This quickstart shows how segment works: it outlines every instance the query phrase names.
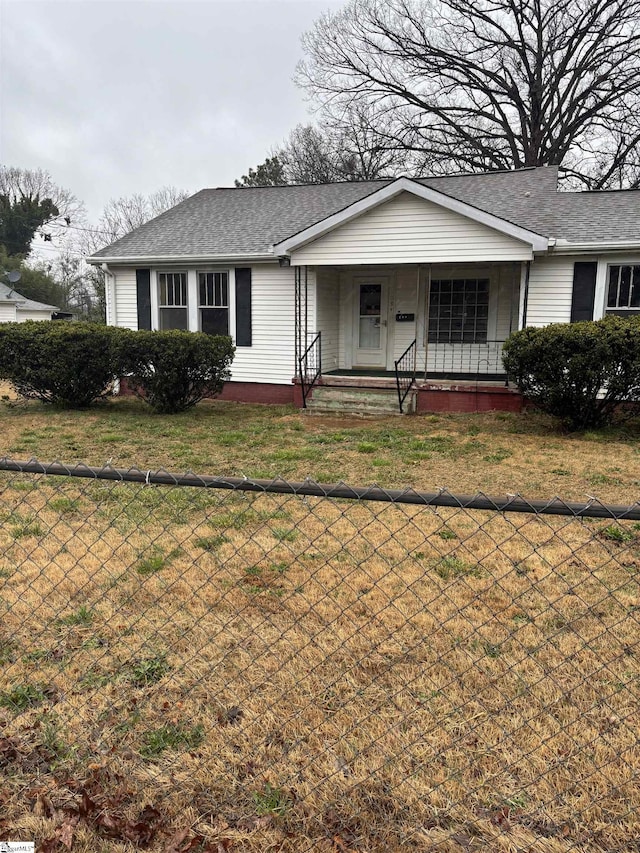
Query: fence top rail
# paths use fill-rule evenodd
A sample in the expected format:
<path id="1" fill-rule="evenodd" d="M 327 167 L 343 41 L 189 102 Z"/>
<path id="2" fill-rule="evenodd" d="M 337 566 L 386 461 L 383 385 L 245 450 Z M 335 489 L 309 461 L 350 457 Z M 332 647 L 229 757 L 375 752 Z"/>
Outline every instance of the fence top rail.
<path id="1" fill-rule="evenodd" d="M 94 467 L 80 463 L 72 465 L 59 462 L 45 463 L 34 458 L 22 461 L 0 456 L 0 471 L 70 477 L 158 485 L 193 487 L 307 496 L 363 501 L 372 501 L 425 506 L 486 510 L 507 513 L 511 512 L 589 518 L 615 519 L 640 521 L 640 503 L 625 505 L 606 504 L 595 498 L 590 498 L 585 502 L 566 501 L 557 496 L 548 500 L 527 499 L 517 494 L 502 496 L 491 496 L 481 492 L 471 495 L 452 493 L 444 487 L 433 492 L 418 491 L 412 488 L 388 489 L 376 485 L 357 487 L 342 482 L 327 484 L 308 479 L 292 483 L 282 478 L 260 479 L 200 475 L 190 472 L 179 474 L 160 469 L 154 471 L 135 468 L 121 469 L 110 466 Z"/>

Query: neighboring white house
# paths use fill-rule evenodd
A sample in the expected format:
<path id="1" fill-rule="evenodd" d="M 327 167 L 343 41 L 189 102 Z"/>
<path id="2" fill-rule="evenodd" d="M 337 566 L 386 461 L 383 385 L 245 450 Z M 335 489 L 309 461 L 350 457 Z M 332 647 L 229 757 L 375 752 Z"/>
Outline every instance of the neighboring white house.
<path id="1" fill-rule="evenodd" d="M 270 402 L 301 401 L 300 383 L 308 395 L 308 386 L 392 387 L 411 388 L 418 410 L 469 410 L 520 405 L 504 384 L 501 345 L 511 332 L 524 326 L 600 318 L 607 313 L 640 313 L 640 191 L 600 192 L 558 192 L 556 166 L 484 174 L 296 186 L 203 190 L 87 259 L 107 273 L 107 322 L 121 327 L 157 329 L 179 328 L 231 335 L 237 348 L 226 398 Z"/>
<path id="2" fill-rule="evenodd" d="M 45 304 L 26 298 L 10 286 L 0 282 L 0 322 L 23 322 L 29 320 L 50 320 L 60 310 L 58 307 Z"/>

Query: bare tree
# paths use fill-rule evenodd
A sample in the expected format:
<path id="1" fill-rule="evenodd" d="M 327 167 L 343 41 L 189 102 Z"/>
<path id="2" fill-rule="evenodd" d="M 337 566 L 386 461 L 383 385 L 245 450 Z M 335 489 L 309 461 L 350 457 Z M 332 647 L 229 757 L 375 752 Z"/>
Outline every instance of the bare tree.
<path id="1" fill-rule="evenodd" d="M 146 196 L 138 194 L 111 200 L 106 204 L 95 228 L 79 229 L 70 243 L 62 252 L 62 259 L 66 257 L 65 266 L 60 265 L 60 272 L 71 272 L 75 302 L 90 319 L 105 318 L 105 277 L 101 267 L 85 264 L 75 265 L 72 259 L 74 255 L 88 257 L 158 215 L 185 200 L 191 193 L 171 186 L 166 186 Z"/>
<path id="2" fill-rule="evenodd" d="M 640 0 L 360 0 L 352 0 L 342 11 L 325 13 L 302 39 L 307 58 L 298 66 L 297 80 L 329 115 L 360 109 L 385 120 L 377 145 L 387 151 L 405 151 L 415 170 L 439 173 L 504 169 L 562 163 L 573 180 L 593 188 L 640 185 Z"/>
<path id="3" fill-rule="evenodd" d="M 103 246 L 118 239 L 153 218 L 157 216 L 186 199 L 190 195 L 187 191 L 171 186 L 166 186 L 146 196 L 137 194 L 110 200 L 105 206 L 95 230 L 97 242 Z"/>
<path id="4" fill-rule="evenodd" d="M 263 186 L 367 180 L 392 176 L 401 172 L 406 165 L 406 153 L 384 137 L 384 117 L 377 119 L 364 104 L 332 115 L 325 111 L 321 128 L 312 124 L 296 126 L 282 144 L 273 150 L 264 162 L 235 182 L 236 186 Z"/>

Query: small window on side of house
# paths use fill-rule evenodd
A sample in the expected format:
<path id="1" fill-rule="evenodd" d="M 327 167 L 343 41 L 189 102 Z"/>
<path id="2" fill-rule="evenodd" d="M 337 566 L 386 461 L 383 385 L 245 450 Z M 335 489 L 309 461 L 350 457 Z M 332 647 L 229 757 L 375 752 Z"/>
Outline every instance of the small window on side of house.
<path id="1" fill-rule="evenodd" d="M 215 335 L 229 335 L 229 297 L 228 272 L 203 272 L 198 272 L 198 289 L 200 328 L 205 333 Z"/>
<path id="2" fill-rule="evenodd" d="M 187 294 L 187 272 L 158 272 L 158 305 L 160 330 L 184 329 L 188 329 Z"/>
<path id="3" fill-rule="evenodd" d="M 640 264 L 632 265 L 609 265 L 608 270 L 608 284 L 606 313 L 622 316 L 629 316 L 640 314 Z"/>

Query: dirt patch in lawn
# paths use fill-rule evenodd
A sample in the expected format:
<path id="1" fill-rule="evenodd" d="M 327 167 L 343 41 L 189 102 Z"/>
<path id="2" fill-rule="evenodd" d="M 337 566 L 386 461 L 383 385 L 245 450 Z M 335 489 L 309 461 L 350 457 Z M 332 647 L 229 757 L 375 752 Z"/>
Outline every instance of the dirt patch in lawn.
<path id="1" fill-rule="evenodd" d="M 394 506 L 1 474 L 0 479 L 0 595 L 2 600 L 0 694 L 0 837 L 37 838 L 44 850 L 119 851 L 145 846 L 154 851 L 300 851 L 513 850 L 552 851 L 630 849 L 640 835 L 637 737 L 640 673 L 637 644 L 640 597 L 640 531 L 633 525 Z M 330 425 L 304 423 L 298 433 L 323 436 Z M 441 425 L 431 439 L 451 435 Z M 282 435 L 287 418 L 275 419 Z"/>

